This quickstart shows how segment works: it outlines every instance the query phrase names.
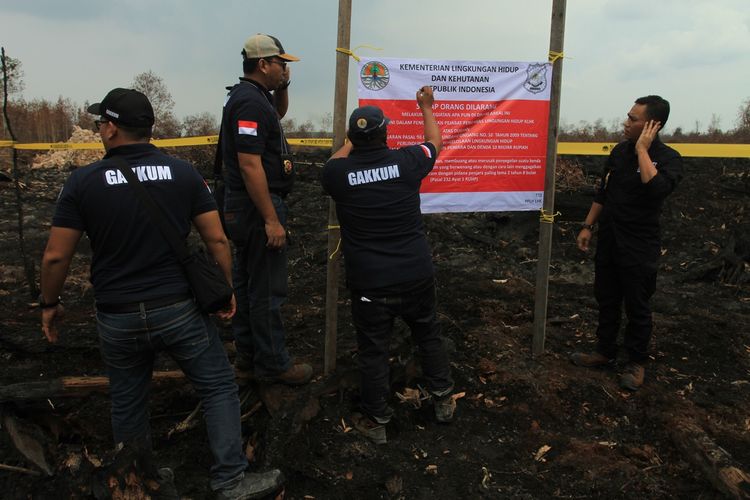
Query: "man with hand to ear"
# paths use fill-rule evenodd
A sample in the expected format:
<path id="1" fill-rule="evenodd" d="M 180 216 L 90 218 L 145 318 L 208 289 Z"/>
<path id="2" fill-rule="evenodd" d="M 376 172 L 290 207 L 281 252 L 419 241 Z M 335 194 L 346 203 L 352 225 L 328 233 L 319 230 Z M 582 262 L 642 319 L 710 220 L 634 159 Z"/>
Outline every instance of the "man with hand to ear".
<path id="1" fill-rule="evenodd" d="M 675 188 L 683 176 L 682 159 L 678 152 L 661 142 L 657 133 L 666 123 L 670 110 L 668 101 L 655 94 L 636 99 L 623 125 L 625 140 L 614 148 L 609 156 L 593 203 L 577 238 L 577 247 L 585 253 L 589 250 L 595 224 L 599 224 L 595 263 L 595 276 L 594 289 L 599 308 L 596 349 L 592 353 L 574 352 L 570 358 L 574 364 L 588 368 L 614 365 L 618 350 L 617 339 L 620 328 L 623 302 L 628 321 L 624 332 L 624 346 L 628 356 L 628 362 L 620 378 L 620 385 L 625 389 L 636 390 L 643 384 L 649 344 L 653 329 L 651 309 L 648 302 L 655 291 L 657 266 L 661 250 L 661 233 L 659 220 L 664 200 Z"/>
<path id="2" fill-rule="evenodd" d="M 300 59 L 287 53 L 277 38 L 261 33 L 248 37 L 241 52 L 243 75 L 229 90 L 223 109 L 221 145 L 226 189 L 224 204 L 224 215 L 227 234 L 234 244 L 233 284 L 237 298 L 237 312 L 231 323 L 237 351 L 234 365 L 238 378 L 244 381 L 253 379 L 290 385 L 304 385 L 312 378 L 312 367 L 306 363 L 296 362 L 288 351 L 281 309 L 287 298 L 287 231 L 288 207 L 285 201 L 293 186 L 295 174 L 293 162 L 281 122 L 289 107 L 290 64 Z"/>

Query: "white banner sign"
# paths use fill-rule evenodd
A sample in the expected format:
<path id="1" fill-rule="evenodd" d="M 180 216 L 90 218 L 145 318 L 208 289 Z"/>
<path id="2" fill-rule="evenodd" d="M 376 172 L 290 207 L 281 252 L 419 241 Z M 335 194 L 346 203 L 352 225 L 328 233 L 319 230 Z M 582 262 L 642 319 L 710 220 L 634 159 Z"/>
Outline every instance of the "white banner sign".
<path id="1" fill-rule="evenodd" d="M 539 210 L 543 199 L 551 76 L 551 64 L 544 62 L 435 61 L 382 58 L 377 60 L 362 60 L 359 65 L 359 106 L 374 105 L 380 107 L 391 120 L 388 130 L 389 146 L 395 148 L 423 141 L 422 115 L 415 103 L 415 92 L 424 85 L 432 85 L 435 97 L 433 111 L 442 133 L 443 149 L 432 172 L 421 184 L 422 211 L 426 213 L 455 212 Z"/>

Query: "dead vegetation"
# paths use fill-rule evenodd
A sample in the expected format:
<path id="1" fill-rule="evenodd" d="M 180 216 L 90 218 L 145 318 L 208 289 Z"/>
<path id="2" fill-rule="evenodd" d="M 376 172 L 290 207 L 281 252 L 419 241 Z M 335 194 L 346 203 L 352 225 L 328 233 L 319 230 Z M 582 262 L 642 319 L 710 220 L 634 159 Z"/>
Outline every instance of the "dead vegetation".
<path id="1" fill-rule="evenodd" d="M 538 215 L 533 213 L 455 214 L 425 217 L 437 272 L 439 313 L 459 391 L 457 421 L 449 427 L 435 423 L 429 401 L 423 399 L 418 364 L 404 327 L 398 323 L 393 339 L 391 369 L 395 418 L 388 428 L 389 444 L 377 447 L 353 431 L 349 412 L 357 405 L 356 346 L 344 290 L 339 315 L 338 371 L 328 379 L 319 375 L 309 387 L 250 386 L 243 393 L 245 448 L 255 467 L 279 466 L 288 478 L 286 494 L 289 499 L 414 498 L 747 498 L 747 475 L 750 462 L 750 361 L 748 263 L 741 237 L 748 234 L 747 195 L 723 187 L 736 185 L 748 161 L 688 160 L 686 179 L 666 205 L 663 217 L 664 237 L 658 289 L 653 301 L 656 329 L 646 384 L 637 394 L 620 391 L 615 371 L 587 371 L 569 364 L 568 352 L 593 346 L 596 309 L 592 294 L 593 262 L 574 247 L 575 232 L 591 202 L 592 186 L 604 159 L 575 157 L 572 179 L 582 187 L 566 192 L 555 224 L 546 355 L 532 360 L 530 353 Z M 87 497 L 96 494 L 91 477 L 104 477 L 114 463 L 106 395 L 98 391 L 72 397 L 50 390 L 67 377 L 96 382 L 103 377 L 91 307 L 92 293 L 86 281 L 88 247 L 82 243 L 65 296 L 67 316 L 61 345 L 50 346 L 39 335 L 38 312 L 24 293 L 22 269 L 13 238 L 15 219 L 11 194 L 5 189 L 0 217 L 0 306 L 4 311 L 0 339 L 1 383 L 20 397 L 5 398 L 1 411 L 16 423 L 13 433 L 30 438 L 19 446 L 4 423 L 0 443 L 0 486 L 12 498 Z M 290 298 L 285 310 L 291 351 L 322 374 L 325 282 L 327 199 L 320 195 L 317 161 L 304 163 L 296 190 L 289 198 L 294 245 L 290 249 Z M 205 497 L 210 464 L 196 398 L 186 383 L 175 380 L 152 391 L 152 424 L 157 461 L 174 469 L 180 493 L 189 498 Z M 36 261 L 41 254 L 56 193 L 67 172 L 55 168 L 31 170 L 28 177 L 29 241 Z M 124 486 L 140 484 L 126 469 Z M 158 371 L 177 369 L 161 358 Z M 741 263 L 727 273 L 723 262 Z"/>
<path id="2" fill-rule="evenodd" d="M 69 169 L 90 164 L 101 159 L 104 154 L 104 149 L 87 150 L 79 149 L 54 149 L 35 156 L 32 164 L 32 168 L 46 168 Z M 75 126 L 72 135 L 64 144 L 91 143 L 101 143 L 101 139 L 98 133 Z"/>

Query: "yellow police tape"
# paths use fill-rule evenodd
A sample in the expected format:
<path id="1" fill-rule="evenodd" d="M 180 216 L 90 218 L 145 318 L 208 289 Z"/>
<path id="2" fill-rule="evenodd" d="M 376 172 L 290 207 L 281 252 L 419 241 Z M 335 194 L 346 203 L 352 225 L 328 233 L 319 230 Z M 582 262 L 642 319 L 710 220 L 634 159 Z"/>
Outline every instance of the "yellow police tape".
<path id="1" fill-rule="evenodd" d="M 295 139 L 291 138 L 288 141 L 290 145 L 304 146 L 319 147 L 325 147 L 330 148 L 333 144 L 333 138 L 299 138 Z"/>
<path id="2" fill-rule="evenodd" d="M 750 158 L 750 144 L 716 144 L 694 143 L 671 143 L 670 145 L 685 157 L 745 158 Z M 17 143 L 5 140 L 0 142 L 0 148 L 11 147 L 20 150 L 90 150 L 103 149 L 102 143 Z M 617 143 L 571 142 L 559 142 L 557 150 L 559 155 L 608 155 Z M 154 145 L 161 147 L 179 147 L 212 145 L 218 143 L 218 135 L 202 136 L 167 139 L 155 139 L 151 141 Z M 333 142 L 331 138 L 292 138 L 287 141 L 294 146 L 331 148 Z"/>
<path id="3" fill-rule="evenodd" d="M 14 143 L 11 141 L 0 141 L 0 147 L 13 147 L 19 150 L 67 150 L 71 149 L 80 150 L 90 150 L 103 149 L 103 145 L 101 142 L 91 143 Z M 161 147 L 170 147 L 199 146 L 215 144 L 218 142 L 218 136 L 215 135 L 211 136 L 202 136 L 167 139 L 155 139 L 151 141 L 154 145 Z"/>
<path id="4" fill-rule="evenodd" d="M 0 147 L 12 147 L 18 150 L 89 150 L 104 149 L 101 142 L 94 143 L 15 143 L 12 141 L 0 141 Z M 161 147 L 171 147 L 200 146 L 217 144 L 218 140 L 217 134 L 210 136 L 202 136 L 166 139 L 152 139 L 152 144 Z M 300 138 L 298 139 L 288 139 L 289 145 L 317 147 L 332 147 L 332 138 Z"/>
<path id="5" fill-rule="evenodd" d="M 728 158 L 750 158 L 750 144 L 717 144 L 695 143 L 669 143 L 669 145 L 679 152 L 683 157 L 705 157 Z M 561 155 L 608 155 L 617 143 L 599 143 L 577 142 L 559 142 L 557 152 Z"/>

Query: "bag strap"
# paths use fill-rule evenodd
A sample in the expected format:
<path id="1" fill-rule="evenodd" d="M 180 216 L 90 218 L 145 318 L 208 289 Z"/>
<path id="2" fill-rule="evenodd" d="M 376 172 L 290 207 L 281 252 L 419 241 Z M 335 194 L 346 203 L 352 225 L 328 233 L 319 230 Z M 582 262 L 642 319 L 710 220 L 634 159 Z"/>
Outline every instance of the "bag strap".
<path id="1" fill-rule="evenodd" d="M 114 156 L 110 158 L 116 165 L 119 170 L 124 176 L 138 198 L 146 209 L 151 221 L 159 230 L 177 256 L 179 262 L 184 265 L 190 261 L 190 253 L 184 240 L 173 226 L 169 224 L 164 215 L 162 210 L 158 207 L 143 185 L 138 179 L 131 166 L 120 156 Z"/>

